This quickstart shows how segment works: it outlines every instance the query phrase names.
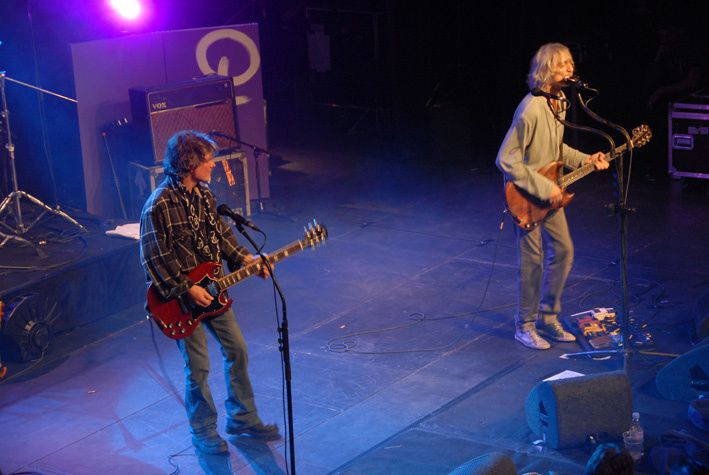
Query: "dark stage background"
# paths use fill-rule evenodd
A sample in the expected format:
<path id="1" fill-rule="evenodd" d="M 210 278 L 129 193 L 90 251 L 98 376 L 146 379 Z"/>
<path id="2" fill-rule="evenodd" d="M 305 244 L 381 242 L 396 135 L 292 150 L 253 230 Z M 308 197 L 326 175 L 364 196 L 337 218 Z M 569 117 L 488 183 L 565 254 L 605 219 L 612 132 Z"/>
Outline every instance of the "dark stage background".
<path id="1" fill-rule="evenodd" d="M 513 109 L 526 90 L 524 79 L 532 53 L 545 41 L 562 41 L 572 48 L 580 75 L 603 93 L 594 103 L 596 111 L 631 129 L 640 122 L 656 122 L 661 133 L 667 96 L 654 113 L 645 107 L 654 79 L 650 69 L 658 50 L 658 35 L 666 25 L 676 25 L 680 45 L 675 54 L 692 64 L 691 58 L 706 58 L 706 35 L 700 1 L 656 2 L 635 0 L 627 2 L 498 2 L 493 6 L 464 1 L 434 2 L 376 1 L 300 1 L 152 0 L 149 20 L 133 25 L 118 22 L 108 14 L 104 1 L 5 0 L 0 8 L 0 67 L 10 77 L 70 96 L 75 96 L 68 44 L 134 33 L 256 22 L 260 27 L 263 62 L 264 91 L 268 104 L 268 126 L 271 143 L 298 140 L 314 122 L 327 123 L 359 141 L 372 139 L 413 151 L 411 160 L 472 160 L 472 151 L 489 151 L 490 162 L 508 125 Z M 59 203 L 64 207 L 86 209 L 75 104 L 8 83 L 6 87 L 15 141 L 20 188 L 52 204 Z M 648 161 L 658 170 L 666 169 L 663 141 L 653 143 L 656 157 Z M 3 196 L 10 190 L 7 161 L 3 156 L 1 181 Z M 323 65 L 320 44 L 323 35 L 330 39 L 329 64 Z"/>

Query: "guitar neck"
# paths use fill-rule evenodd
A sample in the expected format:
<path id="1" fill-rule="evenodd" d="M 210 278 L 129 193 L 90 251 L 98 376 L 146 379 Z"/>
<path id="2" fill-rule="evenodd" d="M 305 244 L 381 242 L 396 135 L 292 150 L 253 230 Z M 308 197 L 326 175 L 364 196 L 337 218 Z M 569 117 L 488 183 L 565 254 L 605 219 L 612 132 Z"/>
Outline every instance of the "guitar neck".
<path id="1" fill-rule="evenodd" d="M 227 275 L 217 280 L 220 289 L 224 290 L 234 285 L 247 278 L 259 273 L 263 265 L 260 258 L 248 265 L 243 267 L 236 271 Z M 268 255 L 268 259 L 269 263 L 274 264 L 293 254 L 301 251 L 307 247 L 302 241 L 296 241 Z"/>
<path id="2" fill-rule="evenodd" d="M 564 175 L 559 181 L 559 186 L 564 189 L 578 180 L 593 172 L 595 168 L 593 163 L 588 163 Z M 624 144 L 614 149 L 615 153 L 613 155 L 609 152 L 604 155 L 604 159 L 609 162 L 610 162 L 625 151 L 628 144 Z"/>

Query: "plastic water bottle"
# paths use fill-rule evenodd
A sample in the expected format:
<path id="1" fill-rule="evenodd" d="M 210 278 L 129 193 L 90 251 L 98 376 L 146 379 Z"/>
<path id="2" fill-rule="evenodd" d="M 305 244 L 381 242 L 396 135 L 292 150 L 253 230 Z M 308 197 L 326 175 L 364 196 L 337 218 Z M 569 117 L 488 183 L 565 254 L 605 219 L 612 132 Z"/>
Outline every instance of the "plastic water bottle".
<path id="1" fill-rule="evenodd" d="M 632 420 L 630 429 L 623 434 L 623 438 L 625 447 L 628 451 L 633 459 L 636 463 L 640 461 L 643 455 L 644 431 L 639 420 L 640 417 L 638 412 L 634 412 L 632 415 Z"/>

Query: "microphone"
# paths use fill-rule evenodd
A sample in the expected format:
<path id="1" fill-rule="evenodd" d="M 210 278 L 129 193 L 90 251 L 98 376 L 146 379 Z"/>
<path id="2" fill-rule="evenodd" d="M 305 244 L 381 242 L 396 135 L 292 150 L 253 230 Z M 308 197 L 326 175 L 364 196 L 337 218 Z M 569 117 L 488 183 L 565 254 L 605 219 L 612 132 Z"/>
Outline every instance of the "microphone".
<path id="1" fill-rule="evenodd" d="M 590 88 L 587 83 L 586 83 L 578 76 L 573 76 L 569 77 L 564 77 L 563 82 L 568 86 L 570 86 L 585 90 Z"/>
<path id="2" fill-rule="evenodd" d="M 121 118 L 110 121 L 101 127 L 100 132 L 105 133 L 115 128 L 123 127 L 129 123 L 128 117 L 121 117 Z"/>
<path id="3" fill-rule="evenodd" d="M 228 217 L 232 219 L 237 226 L 246 226 L 258 232 L 263 232 L 256 225 L 239 214 L 233 210 L 225 204 L 221 204 L 217 207 L 217 211 L 219 215 Z"/>
<path id="4" fill-rule="evenodd" d="M 540 97 L 538 96 L 540 96 L 544 97 L 548 99 L 552 99 L 561 101 L 565 99 L 557 95 L 552 94 L 542 90 L 539 87 L 531 89 L 530 93 L 534 96 Z"/>

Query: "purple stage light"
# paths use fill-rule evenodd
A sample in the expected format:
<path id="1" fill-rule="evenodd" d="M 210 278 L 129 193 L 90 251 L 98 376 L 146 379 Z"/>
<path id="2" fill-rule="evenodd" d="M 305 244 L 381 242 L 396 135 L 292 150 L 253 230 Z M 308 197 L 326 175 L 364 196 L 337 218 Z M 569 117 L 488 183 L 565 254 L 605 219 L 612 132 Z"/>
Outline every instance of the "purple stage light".
<path id="1" fill-rule="evenodd" d="M 115 11 L 119 15 L 124 19 L 133 20 L 137 19 L 141 14 L 143 10 L 141 4 L 139 0 L 109 0 L 109 4 Z"/>

